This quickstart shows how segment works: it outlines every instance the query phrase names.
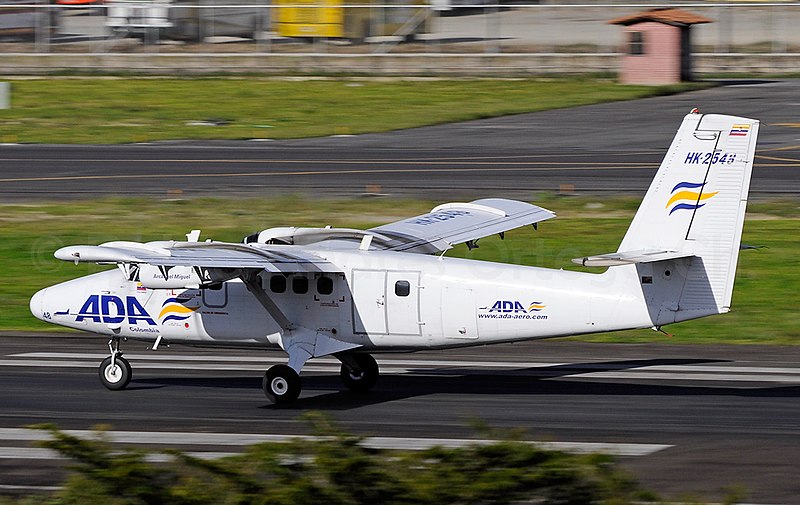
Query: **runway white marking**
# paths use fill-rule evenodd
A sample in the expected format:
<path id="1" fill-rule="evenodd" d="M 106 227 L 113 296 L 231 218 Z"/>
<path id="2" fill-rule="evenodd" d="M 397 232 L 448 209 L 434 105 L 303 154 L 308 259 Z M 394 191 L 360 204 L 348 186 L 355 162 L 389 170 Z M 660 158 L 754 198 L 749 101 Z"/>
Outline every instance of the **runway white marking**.
<path id="1" fill-rule="evenodd" d="M 114 431 L 104 432 L 100 436 L 97 431 L 83 430 L 64 430 L 64 433 L 81 438 L 92 439 L 102 436 L 111 442 L 122 444 L 153 445 L 210 446 L 241 447 L 265 442 L 284 443 L 296 440 L 318 440 L 320 438 L 298 435 L 254 434 L 186 432 L 156 432 Z M 620 456 L 645 456 L 674 446 L 665 444 L 631 443 L 524 441 L 545 449 L 576 453 L 593 453 L 597 452 Z M 387 450 L 424 450 L 438 446 L 448 448 L 462 448 L 474 445 L 489 445 L 499 440 L 480 439 L 423 438 L 413 437 L 365 437 L 360 444 L 367 448 Z M 0 441 L 33 442 L 49 440 L 51 436 L 48 432 L 21 428 L 1 428 L 0 433 Z M 46 454 L 44 449 L 24 447 L 0 447 L 0 458 L 13 459 L 38 459 Z M 234 452 L 214 452 L 215 456 L 237 454 Z M 198 451 L 191 454 L 203 454 L 208 458 L 209 451 Z M 48 451 L 50 457 L 56 454 Z"/>
<path id="2" fill-rule="evenodd" d="M 610 368 L 623 369 L 639 369 L 644 368 L 652 370 L 673 371 L 729 372 L 733 370 L 751 373 L 777 373 L 800 374 L 800 367 L 765 367 L 690 365 L 669 365 L 631 366 L 624 363 L 639 360 L 623 360 L 616 366 L 607 362 L 597 363 L 508 361 L 450 360 L 439 360 L 427 359 L 421 360 L 407 359 L 379 358 L 380 362 L 409 366 L 464 366 L 510 368 L 573 367 L 577 370 L 596 369 L 606 370 Z M 123 354 L 130 360 L 150 360 L 195 361 L 283 363 L 287 359 L 282 356 L 270 356 L 265 354 L 253 357 L 243 356 L 228 356 L 204 354 L 187 355 L 152 352 L 144 354 Z M 9 357 L 20 358 L 92 359 L 101 360 L 108 356 L 107 353 L 33 352 L 10 354 Z M 315 363 L 340 364 L 336 358 L 314 358 Z"/>
<path id="3" fill-rule="evenodd" d="M 681 380 L 704 381 L 743 382 L 767 382 L 790 383 L 800 383 L 800 375 L 757 375 L 730 373 L 708 375 L 702 372 L 694 373 L 663 373 L 643 371 L 638 370 L 620 373 L 618 372 L 598 372 L 570 374 L 569 377 L 581 377 L 615 379 L 638 379 L 661 380 Z M 737 370 L 730 370 L 734 372 Z"/>
<path id="4" fill-rule="evenodd" d="M 732 365 L 728 366 L 696 364 L 680 365 L 636 365 L 622 360 L 619 364 L 516 361 L 385 359 L 379 356 L 379 363 L 383 374 L 432 373 L 439 375 L 460 375 L 474 373 L 478 370 L 501 370 L 521 375 L 540 377 L 608 379 L 679 380 L 737 382 L 800 383 L 800 367 L 760 367 Z M 189 355 L 152 352 L 125 355 L 137 370 L 177 370 L 263 372 L 270 364 L 286 363 L 286 358 L 278 355 L 235 356 L 203 354 Z M 107 357 L 106 353 L 42 352 L 29 352 L 9 355 L 6 359 L 0 359 L 0 366 L 19 367 L 69 368 L 96 368 L 101 360 Z M 316 358 L 303 368 L 305 372 L 338 373 L 340 364 L 335 358 Z"/>
<path id="5" fill-rule="evenodd" d="M 57 451 L 41 448 L 19 447 L 0 447 L 0 459 L 27 460 L 63 460 L 67 459 L 59 454 Z M 187 451 L 186 454 L 199 459 L 215 459 L 237 455 L 239 453 L 231 452 L 195 452 Z M 160 463 L 170 461 L 175 459 L 166 454 L 153 453 L 146 456 L 147 461 L 153 463 Z"/>
<path id="6" fill-rule="evenodd" d="M 20 491 L 43 492 L 52 492 L 57 491 L 63 488 L 60 486 L 44 486 L 24 485 L 20 485 L 0 484 L 0 490 L 13 491 Z"/>

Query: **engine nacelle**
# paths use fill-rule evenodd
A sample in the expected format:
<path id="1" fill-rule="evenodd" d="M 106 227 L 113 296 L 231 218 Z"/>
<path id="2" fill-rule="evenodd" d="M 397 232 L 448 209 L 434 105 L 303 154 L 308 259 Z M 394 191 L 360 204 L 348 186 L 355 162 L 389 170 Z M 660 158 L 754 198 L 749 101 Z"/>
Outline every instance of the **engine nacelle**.
<path id="1" fill-rule="evenodd" d="M 243 243 L 276 244 L 294 244 L 294 239 L 295 235 L 300 228 L 294 227 L 275 227 L 255 233 L 244 238 Z"/>
<path id="2" fill-rule="evenodd" d="M 333 228 L 329 227 L 321 228 L 299 227 L 275 227 L 255 233 L 244 238 L 243 243 L 248 244 L 252 243 L 294 245 L 307 245 L 321 242 L 327 240 L 341 240 L 360 241 L 366 236 L 371 236 L 375 243 L 389 243 L 389 238 L 374 232 L 347 228 Z"/>

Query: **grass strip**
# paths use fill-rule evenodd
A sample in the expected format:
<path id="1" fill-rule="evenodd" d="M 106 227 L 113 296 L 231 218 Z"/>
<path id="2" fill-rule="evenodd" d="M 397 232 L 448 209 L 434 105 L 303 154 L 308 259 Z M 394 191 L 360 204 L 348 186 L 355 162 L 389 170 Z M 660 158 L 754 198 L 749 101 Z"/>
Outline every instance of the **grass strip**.
<path id="1" fill-rule="evenodd" d="M 690 84 L 671 86 L 622 86 L 610 80 L 589 79 L 521 80 L 359 79 L 318 79 L 210 78 L 179 79 L 171 78 L 49 78 L 12 81 L 12 109 L 0 110 L 0 141 L 16 143 L 64 143 L 109 144 L 184 139 L 282 139 L 379 132 L 435 124 L 675 93 L 708 85 Z"/>

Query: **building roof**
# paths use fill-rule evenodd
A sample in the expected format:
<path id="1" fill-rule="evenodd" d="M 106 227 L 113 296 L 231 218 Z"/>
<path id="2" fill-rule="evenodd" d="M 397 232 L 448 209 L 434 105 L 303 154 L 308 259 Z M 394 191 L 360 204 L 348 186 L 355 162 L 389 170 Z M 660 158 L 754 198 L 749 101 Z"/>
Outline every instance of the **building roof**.
<path id="1" fill-rule="evenodd" d="M 626 26 L 644 22 L 657 22 L 677 26 L 687 26 L 695 24 L 707 23 L 714 22 L 711 19 L 701 16 L 676 8 L 657 8 L 614 19 L 608 22 L 610 24 L 617 24 Z"/>

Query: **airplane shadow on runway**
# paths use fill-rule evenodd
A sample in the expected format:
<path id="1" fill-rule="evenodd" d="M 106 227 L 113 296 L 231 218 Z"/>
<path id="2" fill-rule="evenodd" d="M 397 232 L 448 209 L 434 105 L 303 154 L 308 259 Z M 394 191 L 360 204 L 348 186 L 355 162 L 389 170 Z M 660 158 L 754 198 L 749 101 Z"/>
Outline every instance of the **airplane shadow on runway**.
<path id="1" fill-rule="evenodd" d="M 367 393 L 355 393 L 344 390 L 338 376 L 326 375 L 306 375 L 302 378 L 304 391 L 313 395 L 304 395 L 293 405 L 263 405 L 267 409 L 296 409 L 347 410 L 405 399 L 435 394 L 563 396 L 576 395 L 703 396 L 781 397 L 800 398 L 800 386 L 755 386 L 749 381 L 744 387 L 720 380 L 720 384 L 698 386 L 690 379 L 684 379 L 679 383 L 663 384 L 664 379 L 632 377 L 611 379 L 587 376 L 569 377 L 578 374 L 618 371 L 657 366 L 684 366 L 696 364 L 725 363 L 729 360 L 697 359 L 645 359 L 565 364 L 551 366 L 500 370 L 470 367 L 452 367 L 411 370 L 407 373 L 382 375 L 374 389 Z M 170 386 L 248 389 L 260 390 L 261 379 L 257 377 L 167 377 L 134 380 L 132 385 L 157 388 Z M 731 372 L 736 372 L 736 367 L 731 367 Z"/>

